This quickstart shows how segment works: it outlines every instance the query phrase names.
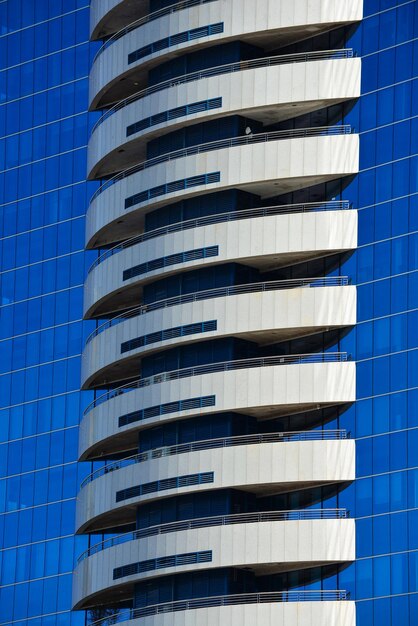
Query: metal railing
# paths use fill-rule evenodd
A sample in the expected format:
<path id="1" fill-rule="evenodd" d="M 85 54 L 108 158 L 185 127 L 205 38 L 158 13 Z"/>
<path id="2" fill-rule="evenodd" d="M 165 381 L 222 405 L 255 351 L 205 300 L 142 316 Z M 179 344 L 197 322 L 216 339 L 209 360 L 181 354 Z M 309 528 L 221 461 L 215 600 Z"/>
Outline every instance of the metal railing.
<path id="1" fill-rule="evenodd" d="M 122 322 L 145 314 L 154 311 L 175 306 L 204 300 L 250 293 L 255 293 L 275 291 L 299 288 L 313 288 L 339 286 L 345 286 L 349 284 L 348 277 L 334 276 L 336 277 L 328 277 L 301 279 L 293 279 L 227 287 L 219 288 L 181 295 L 139 306 L 111 319 L 106 321 L 93 331 L 86 339 L 86 346 L 94 338 L 106 330 L 117 325 Z"/>
<path id="2" fill-rule="evenodd" d="M 294 431 L 275 433 L 268 433 L 221 438 L 209 440 L 205 440 L 167 446 L 136 454 L 121 460 L 115 461 L 94 471 L 83 480 L 80 487 L 81 489 L 91 482 L 104 475 L 131 465 L 146 462 L 155 459 L 159 459 L 164 457 L 205 450 L 270 443 L 296 442 L 307 441 L 342 440 L 347 438 L 347 430 L 315 430 L 313 431 Z"/>
<path id="3" fill-rule="evenodd" d="M 96 267 L 112 256 L 132 246 L 158 237 L 177 232 L 214 224 L 247 219 L 287 214 L 321 211 L 348 210 L 350 207 L 349 201 L 330 201 L 326 202 L 303 203 L 238 210 L 233 212 L 223 213 L 191 219 L 162 227 L 137 235 L 111 248 L 106 250 L 93 262 L 88 271 L 88 274 Z"/>
<path id="4" fill-rule="evenodd" d="M 144 161 L 129 168 L 109 179 L 98 188 L 90 200 L 90 204 L 107 189 L 116 183 L 134 174 L 145 170 L 160 164 L 170 162 L 177 159 L 221 149 L 253 144 L 266 143 L 287 139 L 325 136 L 346 135 L 351 133 L 351 125 L 342 125 L 307 128 L 301 128 L 248 135 L 214 141 L 196 145 L 163 154 Z"/>
<path id="5" fill-rule="evenodd" d="M 345 352 L 328 352 L 324 353 L 318 353 L 294 355 L 287 355 L 255 358 L 238 360 L 200 365 L 193 367 L 159 373 L 149 377 L 138 379 L 127 384 L 111 390 L 101 395 L 88 405 L 84 412 L 84 415 L 88 414 L 92 409 L 109 400 L 134 390 L 147 387 L 156 384 L 212 373 L 254 368 L 286 365 L 303 364 L 340 362 L 344 362 L 348 360 L 348 354 Z"/>
<path id="6" fill-rule="evenodd" d="M 98 58 L 105 50 L 119 39 L 120 39 L 129 33 L 144 25 L 159 19 L 165 16 L 201 4 L 206 4 L 209 2 L 213 2 L 216 0 L 183 0 L 183 2 L 178 2 L 167 7 L 164 7 L 132 22 L 107 39 L 99 49 L 96 54 L 93 60 L 94 64 Z"/>
<path id="7" fill-rule="evenodd" d="M 226 526 L 238 524 L 245 524 L 282 521 L 322 520 L 337 519 L 345 519 L 349 518 L 349 511 L 339 508 L 337 509 L 311 509 L 246 513 L 194 519 L 158 525 L 126 533 L 100 542 L 92 546 L 78 557 L 77 565 L 87 558 L 106 549 L 132 541 L 153 536 L 188 530 L 211 527 Z"/>
<path id="8" fill-rule="evenodd" d="M 130 32 L 144 25 L 167 15 L 198 5 L 202 5 L 213 1 L 215 0 L 185 0 L 171 5 L 150 13 L 131 23 L 117 32 L 103 43 L 103 44 L 94 57 L 93 64 L 101 54 L 110 46 L 115 42 Z"/>
<path id="9" fill-rule="evenodd" d="M 273 592 L 244 594 L 240 594 L 192 599 L 159 604 L 136 609 L 125 609 L 109 617 L 106 617 L 92 623 L 91 626 L 109 626 L 130 620 L 155 615 L 194 609 L 227 606 L 234 606 L 248 604 L 256 604 L 292 602 L 327 602 L 346 601 L 350 599 L 350 593 L 344 590 L 310 591 L 292 591 Z"/>
<path id="10" fill-rule="evenodd" d="M 172 87 L 197 81 L 206 78 L 253 69 L 296 63 L 322 60 L 343 59 L 353 58 L 353 49 L 337 49 L 333 50 L 320 51 L 297 53 L 285 55 L 278 55 L 251 60 L 241 61 L 218 66 L 175 77 L 144 89 L 134 94 L 119 102 L 103 113 L 92 128 L 91 135 L 107 119 L 115 113 L 136 101 L 153 94 Z"/>

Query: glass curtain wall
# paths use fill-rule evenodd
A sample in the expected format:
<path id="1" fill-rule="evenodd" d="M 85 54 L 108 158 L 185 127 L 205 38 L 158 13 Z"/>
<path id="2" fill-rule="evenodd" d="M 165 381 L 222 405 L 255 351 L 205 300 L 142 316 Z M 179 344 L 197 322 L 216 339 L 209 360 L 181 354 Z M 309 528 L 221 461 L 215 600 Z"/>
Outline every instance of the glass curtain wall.
<path id="1" fill-rule="evenodd" d="M 341 588 L 351 589 L 357 602 L 357 622 L 359 626 L 411 626 L 417 624 L 418 606 L 418 250 L 418 3 L 414 0 L 364 0 L 364 22 L 353 36 L 352 45 L 362 56 L 362 98 L 346 118 L 360 133 L 361 159 L 360 174 L 344 193 L 359 210 L 359 248 L 342 269 L 358 284 L 358 325 L 342 342 L 341 348 L 351 353 L 357 361 L 357 404 L 342 416 L 341 427 L 347 427 L 357 439 L 357 482 L 341 495 L 341 505 L 349 507 L 357 519 L 357 562 L 340 575 Z"/>
<path id="2" fill-rule="evenodd" d="M 75 501 L 79 483 L 88 469 L 88 464 L 77 466 L 78 421 L 84 404 L 89 402 L 90 393 L 80 394 L 80 354 L 89 324 L 82 326 L 82 288 L 88 256 L 84 252 L 84 215 L 88 198 L 95 186 L 86 184 L 86 146 L 92 119 L 87 116 L 88 75 L 92 49 L 89 43 L 89 0 L 0 0 L 0 554 L 0 625 L 72 626 L 84 624 L 84 613 L 71 613 L 71 587 L 74 556 L 86 547 L 84 537 L 74 538 Z"/>

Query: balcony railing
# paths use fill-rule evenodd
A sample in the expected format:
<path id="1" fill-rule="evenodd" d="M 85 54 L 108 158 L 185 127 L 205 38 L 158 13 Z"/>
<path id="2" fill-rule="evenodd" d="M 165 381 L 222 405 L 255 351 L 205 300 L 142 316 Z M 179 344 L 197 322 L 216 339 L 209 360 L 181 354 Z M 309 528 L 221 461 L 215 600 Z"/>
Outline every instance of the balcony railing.
<path id="1" fill-rule="evenodd" d="M 102 184 L 93 195 L 90 201 L 90 204 L 102 193 L 114 184 L 134 174 L 145 170 L 160 164 L 170 162 L 177 159 L 208 152 L 227 148 L 264 143 L 288 139 L 324 136 L 344 135 L 351 134 L 351 125 L 337 125 L 335 126 L 328 126 L 308 128 L 301 128 L 248 135 L 225 139 L 192 146 L 160 155 L 137 164 L 119 173 Z"/>
<path id="2" fill-rule="evenodd" d="M 176 3 L 153 12 L 133 22 L 116 33 L 111 37 L 105 41 L 94 57 L 93 64 L 101 54 L 110 46 L 115 42 L 130 32 L 146 24 L 165 16 L 185 9 L 215 1 L 216 0 L 183 0 L 183 1 Z"/>
<path id="3" fill-rule="evenodd" d="M 158 525 L 123 534 L 100 542 L 92 546 L 81 554 L 77 560 L 77 565 L 87 558 L 111 547 L 153 536 L 194 529 L 242 524 L 282 521 L 322 520 L 339 519 L 347 519 L 350 515 L 346 509 L 305 509 L 303 510 L 296 510 L 265 512 L 249 513 L 201 518 Z"/>
<path id="4" fill-rule="evenodd" d="M 287 602 L 329 602 L 346 601 L 350 599 L 350 595 L 347 591 L 339 590 L 318 591 L 289 591 L 217 596 L 172 602 L 154 605 L 136 609 L 124 609 L 113 615 L 94 622 L 90 626 L 109 626 L 127 621 L 144 617 L 187 610 L 205 608 L 225 606 L 233 606 L 249 604 L 271 604 Z"/>
<path id="5" fill-rule="evenodd" d="M 141 378 L 122 386 L 108 391 L 97 398 L 85 409 L 84 415 L 88 414 L 92 409 L 109 400 L 137 389 L 148 387 L 152 385 L 206 374 L 254 368 L 277 366 L 286 365 L 321 363 L 344 362 L 348 360 L 348 354 L 345 352 L 327 352 L 325 353 L 318 353 L 295 355 L 287 355 L 247 359 L 208 364 L 160 373 L 146 378 Z"/>
<path id="6" fill-rule="evenodd" d="M 350 209 L 350 205 L 348 201 L 331 201 L 327 202 L 322 202 L 282 205 L 240 210 L 231 212 L 201 217 L 173 224 L 146 232 L 131 238 L 103 252 L 93 263 L 89 268 L 88 273 L 107 259 L 120 252 L 135 245 L 146 241 L 173 233 L 214 224 L 247 219 L 297 213 L 304 213 L 320 211 L 325 211 L 346 210 Z"/>
<path id="7" fill-rule="evenodd" d="M 172 87 L 197 81 L 205 78 L 243 71 L 250 69 L 255 69 L 280 65 L 322 60 L 343 59 L 353 58 L 353 49 L 337 49 L 335 50 L 317 51 L 274 56 L 245 61 L 241 61 L 214 67 L 179 76 L 162 82 L 144 89 L 119 102 L 111 108 L 106 111 L 98 120 L 92 129 L 92 133 L 107 119 L 115 113 L 136 101 L 153 94 Z"/>
<path id="8" fill-rule="evenodd" d="M 314 430 L 310 431 L 293 431 L 277 433 L 268 433 L 230 437 L 217 439 L 198 441 L 162 447 L 134 455 L 111 463 L 96 470 L 87 476 L 81 484 L 81 489 L 91 482 L 100 477 L 109 473 L 131 465 L 146 462 L 155 459 L 187 453 L 211 449 L 272 443 L 333 440 L 340 440 L 347 439 L 347 431 L 343 430 Z"/>
<path id="9" fill-rule="evenodd" d="M 250 293 L 256 293 L 301 288 L 313 288 L 326 287 L 345 286 L 349 284 L 349 277 L 332 276 L 328 277 L 303 279 L 293 279 L 227 287 L 208 290 L 178 296 L 148 304 L 142 305 L 126 312 L 103 323 L 88 336 L 86 341 L 86 345 L 94 338 L 106 330 L 117 325 L 122 322 L 145 314 L 154 311 L 175 306 L 204 300 Z"/>

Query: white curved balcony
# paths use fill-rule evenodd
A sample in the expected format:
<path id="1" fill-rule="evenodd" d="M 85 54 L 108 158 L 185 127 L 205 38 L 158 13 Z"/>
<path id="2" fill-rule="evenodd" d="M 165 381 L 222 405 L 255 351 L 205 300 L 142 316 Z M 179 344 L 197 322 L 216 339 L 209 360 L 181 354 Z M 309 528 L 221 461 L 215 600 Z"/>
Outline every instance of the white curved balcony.
<path id="1" fill-rule="evenodd" d="M 322 354 L 271 357 L 205 365 L 161 374 L 148 378 L 144 378 L 99 396 L 86 410 L 80 427 L 79 452 L 81 461 L 137 448 L 138 431 L 171 420 L 184 419 L 198 415 L 231 411 L 253 415 L 260 419 L 302 412 L 330 406 L 347 404 L 355 401 L 355 363 L 348 361 L 346 353 L 326 353 Z"/>
<path id="2" fill-rule="evenodd" d="M 266 511 L 225 515 L 202 518 L 196 518 L 151 526 L 107 538 L 93 545 L 78 556 L 76 563 L 77 568 L 85 560 L 102 551 L 140 539 L 158 535 L 187 530 L 215 527 L 227 525 L 260 523 L 271 521 L 338 519 L 346 519 L 351 516 L 346 509 L 304 509 L 294 510 Z M 344 439 L 345 431 L 323 431 L 325 438 L 331 433 Z M 290 436 L 305 435 L 309 435 L 309 431 L 301 433 L 289 433 Z M 145 454 L 153 455 L 163 449 L 158 449 Z M 192 445 L 210 444 L 208 442 L 196 442 Z M 271 439 L 276 435 L 270 435 Z"/>
<path id="3" fill-rule="evenodd" d="M 144 214 L 161 206 L 200 195 L 233 188 L 245 190 L 266 198 L 356 174 L 359 169 L 359 140 L 357 135 L 351 134 L 350 126 L 336 126 L 264 133 L 208 143 L 179 150 L 145 161 L 112 178 L 100 187 L 93 196 L 86 217 L 86 239 L 88 248 L 103 246 L 125 239 L 141 231 Z"/>
<path id="4" fill-rule="evenodd" d="M 305 261 L 355 249 L 357 245 L 357 211 L 351 210 L 347 202 L 330 202 L 262 208 L 200 218 L 158 229 L 133 238 L 103 253 L 91 266 L 84 286 L 84 311 L 87 318 L 133 307 L 141 303 L 143 286 L 152 281 L 163 278 L 171 274 L 194 270 L 210 265 L 232 262 L 236 262 L 266 271 Z"/>
<path id="5" fill-rule="evenodd" d="M 145 305 L 103 324 L 89 338 L 83 353 L 82 366 L 82 388 L 102 386 L 106 383 L 127 380 L 139 371 L 141 358 L 155 351 L 179 345 L 222 337 L 238 337 L 264 345 L 356 324 L 356 287 L 348 285 L 348 279 L 344 277 L 328 277 L 315 279 L 287 280 L 218 289 L 168 299 L 149 306 Z"/>
<path id="6" fill-rule="evenodd" d="M 177 56 L 199 49 L 235 40 L 247 42 L 265 49 L 274 49 L 343 25 L 360 21 L 362 17 L 362 0 L 304 0 L 299 0 L 297 8 L 288 0 L 258 0 L 256 7 L 252 0 L 201 0 L 186 2 L 141 18 L 119 32 L 110 40 L 106 42 L 95 58 L 90 75 L 90 100 L 92 108 L 107 106 L 133 93 L 146 86 L 148 70 Z"/>
<path id="7" fill-rule="evenodd" d="M 132 597 L 135 583 L 166 575 L 220 568 L 245 568 L 259 575 L 264 575 L 316 566 L 345 564 L 355 560 L 355 531 L 354 520 L 341 517 L 341 511 L 328 511 L 323 516 L 319 510 L 316 515 L 311 511 L 304 518 L 304 511 L 283 512 L 224 517 L 207 521 L 208 526 L 189 527 L 184 522 L 177 531 L 175 523 L 169 533 L 149 535 L 99 551 L 79 563 L 76 570 L 73 600 L 76 609 L 82 609 L 104 600 L 108 604 L 112 604 L 112 598 Z M 156 559 L 150 564 L 149 559 Z"/>
<path id="8" fill-rule="evenodd" d="M 323 485 L 349 482 L 355 479 L 355 442 L 344 438 L 344 431 L 308 431 L 303 433 L 281 433 L 238 437 L 179 445 L 139 454 L 132 458 L 116 462 L 105 468 L 101 468 L 86 478 L 78 495 L 76 521 L 77 533 L 92 532 L 134 522 L 138 505 L 163 498 L 197 492 L 231 488 L 263 495 L 280 493 Z"/>
<path id="9" fill-rule="evenodd" d="M 294 431 L 275 433 L 263 433 L 197 441 L 158 448 L 132 455 L 116 461 L 110 462 L 90 473 L 81 484 L 81 489 L 95 480 L 109 473 L 131 465 L 147 462 L 151 460 L 169 456 L 174 456 L 198 451 L 229 447 L 257 445 L 265 443 L 279 443 L 332 440 L 345 440 L 350 437 L 346 430 L 328 430 L 321 430 Z M 107 547 L 107 541 L 95 545 L 102 546 Z M 83 555 L 95 553 L 89 549 Z M 113 538 L 109 541 L 114 545 L 115 539 Z"/>
<path id="10" fill-rule="evenodd" d="M 93 128 L 88 151 L 88 170 L 90 178 L 105 176 L 124 169 L 145 158 L 146 143 L 156 137 L 200 121 L 206 121 L 227 115 L 244 114 L 265 124 L 271 124 L 360 96 L 361 59 L 352 57 L 352 50 L 331 50 L 270 57 L 244 62 L 230 64 L 193 73 L 164 82 L 133 95 L 106 112 Z"/>
<path id="11" fill-rule="evenodd" d="M 240 595 L 204 598 L 156 605 L 141 609 L 123 611 L 116 616 L 105 618 L 93 623 L 92 626 L 110 626 L 120 622 L 127 626 L 172 626 L 174 619 L 176 626 L 196 626 L 196 622 L 203 626 L 223 626 L 227 624 L 234 626 L 261 624 L 265 626 L 319 626 L 356 626 L 355 603 L 349 600 L 349 595 L 344 591 L 333 591 L 297 592 L 293 591 L 272 593 L 244 594 Z"/>

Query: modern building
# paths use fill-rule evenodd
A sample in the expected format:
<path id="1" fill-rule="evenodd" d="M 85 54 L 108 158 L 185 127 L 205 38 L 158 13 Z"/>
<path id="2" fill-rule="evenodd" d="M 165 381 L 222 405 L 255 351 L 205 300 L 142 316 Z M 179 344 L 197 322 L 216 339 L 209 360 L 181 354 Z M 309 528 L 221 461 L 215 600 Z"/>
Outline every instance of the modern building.
<path id="1" fill-rule="evenodd" d="M 418 405 L 418 278 L 417 214 L 418 10 L 415 0 L 94 0 L 89 7 L 77 1 L 9 0 L 0 3 L 2 73 L 0 121 L 4 160 L 2 193 L 1 342 L 0 410 L 2 490 L 0 533 L 4 532 L 0 589 L 0 626 L 111 626 L 215 626 L 219 624 L 277 626 L 416 626 L 418 607 Z"/>
<path id="2" fill-rule="evenodd" d="M 345 428 L 344 415 L 356 398 L 356 365 L 343 340 L 357 323 L 357 288 L 345 267 L 358 245 L 358 207 L 345 192 L 359 173 L 359 135 L 349 116 L 361 94 L 361 61 L 350 42 L 364 14 L 362 1 L 216 0 L 92 2 L 91 37 L 104 39 L 90 71 L 90 109 L 105 109 L 93 129 L 88 145 L 88 177 L 104 180 L 92 197 L 86 213 L 86 247 L 102 250 L 86 276 L 83 314 L 101 322 L 85 343 L 82 371 L 82 389 L 102 391 L 83 413 L 78 451 L 81 461 L 105 461 L 82 482 L 77 507 L 77 533 L 105 535 L 78 558 L 73 589 L 74 609 L 95 609 L 95 617 L 137 624 L 226 624 L 355 626 L 355 604 L 340 584 L 341 572 L 355 560 L 355 524 L 344 503 L 344 491 L 355 480 L 355 443 Z"/>

